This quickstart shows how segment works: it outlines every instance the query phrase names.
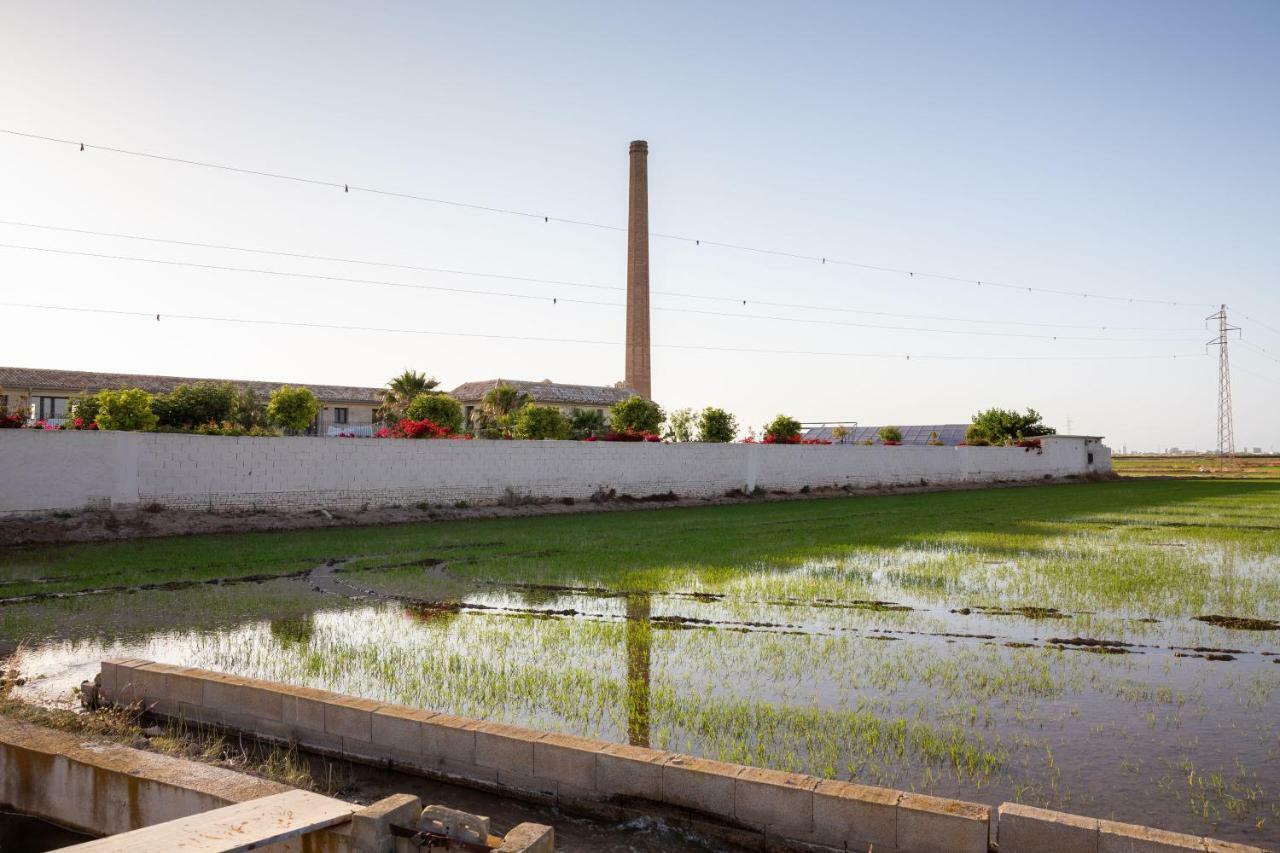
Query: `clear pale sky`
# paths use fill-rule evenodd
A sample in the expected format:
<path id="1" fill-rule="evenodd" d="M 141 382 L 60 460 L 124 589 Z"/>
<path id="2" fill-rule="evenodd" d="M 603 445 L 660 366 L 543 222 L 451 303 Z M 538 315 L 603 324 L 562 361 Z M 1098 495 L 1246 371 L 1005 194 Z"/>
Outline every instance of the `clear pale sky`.
<path id="1" fill-rule="evenodd" d="M 719 404 L 755 427 L 780 411 L 804 420 L 849 419 L 868 424 L 963 421 L 983 406 L 1038 407 L 1058 429 L 1104 434 L 1115 448 L 1212 447 L 1216 439 L 1216 353 L 1206 356 L 1205 304 L 1227 303 L 1245 338 L 1232 346 L 1237 446 L 1280 446 L 1280 3 L 1127 2 L 1123 3 L 533 3 L 433 4 L 4 2 L 0 39 L 0 128 L 599 223 L 625 225 L 628 141 L 650 141 L 651 228 L 656 232 L 1037 287 L 1194 303 L 1176 308 L 996 289 L 654 239 L 653 306 L 967 332 L 879 329 L 654 310 L 654 396 L 667 408 Z M 491 376 L 606 384 L 622 379 L 623 293 L 171 246 L 0 225 L 0 243 L 536 295 L 537 300 L 307 280 L 0 249 L 3 302 L 612 342 L 585 344 L 274 327 L 3 308 L 0 364 L 378 386 L 407 366 L 436 375 L 446 387 Z M 625 283 L 625 236 L 618 232 L 182 166 L 0 134 L 0 220 L 614 286 Z M 892 358 L 686 350 L 661 345 L 876 354 Z M 999 325 L 849 313 L 838 309 L 992 321 Z M 659 294 L 660 290 L 746 300 L 747 306 Z M 822 309 L 769 308 L 753 300 L 821 305 Z"/>

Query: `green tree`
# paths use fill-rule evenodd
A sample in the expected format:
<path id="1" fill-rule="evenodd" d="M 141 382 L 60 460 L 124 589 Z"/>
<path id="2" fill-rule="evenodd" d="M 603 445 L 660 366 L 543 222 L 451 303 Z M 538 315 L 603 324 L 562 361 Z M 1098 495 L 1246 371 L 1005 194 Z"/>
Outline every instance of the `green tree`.
<path id="1" fill-rule="evenodd" d="M 903 437 L 901 431 L 895 426 L 885 426 L 880 429 L 878 435 L 883 443 L 901 443 Z"/>
<path id="2" fill-rule="evenodd" d="M 433 391 L 439 384 L 438 380 L 416 371 L 406 369 L 404 372 L 390 380 L 382 393 L 382 403 L 379 407 L 376 416 L 391 425 L 405 415 L 406 407 L 419 395 Z"/>
<path id="3" fill-rule="evenodd" d="M 152 408 L 153 399 L 150 393 L 136 389 L 104 390 L 97 395 L 98 410 L 96 420 L 100 429 L 107 430 L 142 431 L 150 430 L 156 427 L 158 420 Z"/>
<path id="4" fill-rule="evenodd" d="M 771 439 L 777 443 L 789 443 L 798 441 L 802 427 L 798 421 L 780 413 L 770 423 L 765 426 L 765 439 Z"/>
<path id="5" fill-rule="evenodd" d="M 570 420 L 555 407 L 529 403 L 515 415 L 513 432 L 517 439 L 532 440 L 553 440 L 568 439 L 570 430 Z"/>
<path id="6" fill-rule="evenodd" d="M 526 405 L 532 402 L 532 398 L 527 394 L 506 383 L 501 383 L 486 393 L 482 399 L 477 421 L 478 432 L 488 438 L 510 437 L 514 424 L 515 415 Z"/>
<path id="7" fill-rule="evenodd" d="M 246 430 L 263 430 L 268 427 L 269 422 L 266 405 L 249 387 L 238 389 L 234 397 L 229 419 Z"/>
<path id="8" fill-rule="evenodd" d="M 415 397 L 405 409 L 404 416 L 414 420 L 427 420 L 456 434 L 462 430 L 463 410 L 460 402 L 447 394 L 437 393 L 422 393 Z"/>
<path id="9" fill-rule="evenodd" d="M 96 422 L 100 407 L 97 393 L 90 394 L 86 391 L 79 395 L 72 397 L 69 403 L 71 418 L 82 418 L 85 424 Z"/>
<path id="10" fill-rule="evenodd" d="M 671 412 L 668 416 L 664 438 L 677 442 L 689 442 L 694 440 L 695 422 L 695 416 L 693 410 L 688 407 Z"/>
<path id="11" fill-rule="evenodd" d="M 707 407 L 699 414 L 697 422 L 697 440 L 703 442 L 725 443 L 733 441 L 736 435 L 738 426 L 734 416 L 722 409 L 714 407 Z"/>
<path id="12" fill-rule="evenodd" d="M 633 395 L 629 398 L 614 405 L 610 412 L 610 427 L 615 430 L 658 434 L 664 419 L 664 412 L 658 404 L 642 397 Z"/>
<path id="13" fill-rule="evenodd" d="M 832 428 L 831 433 L 832 440 L 836 443 L 843 444 L 850 431 L 844 425 L 838 425 Z"/>
<path id="14" fill-rule="evenodd" d="M 321 407 L 321 403 L 309 388 L 286 386 L 282 386 L 272 393 L 267 408 L 267 412 L 270 422 L 290 432 L 297 433 L 304 432 L 313 422 Z"/>
<path id="15" fill-rule="evenodd" d="M 156 414 L 160 426 L 187 429 L 210 423 L 221 423 L 230 419 L 236 400 L 236 388 L 229 383 L 198 382 L 193 384 L 180 384 L 168 394 L 157 396 L 153 402 L 153 410 Z"/>
<path id="16" fill-rule="evenodd" d="M 570 439 L 581 440 L 600 436 L 606 432 L 606 422 L 602 412 L 594 409 L 585 410 L 579 409 L 573 409 L 569 417 L 570 425 Z"/>
<path id="17" fill-rule="evenodd" d="M 977 444 L 983 441 L 996 445 L 1010 444 L 1020 439 L 1055 434 L 1055 430 L 1043 424 L 1042 415 L 1030 407 L 1023 414 L 1011 409 L 990 408 L 974 415 L 971 424 L 966 433 L 966 443 Z"/>

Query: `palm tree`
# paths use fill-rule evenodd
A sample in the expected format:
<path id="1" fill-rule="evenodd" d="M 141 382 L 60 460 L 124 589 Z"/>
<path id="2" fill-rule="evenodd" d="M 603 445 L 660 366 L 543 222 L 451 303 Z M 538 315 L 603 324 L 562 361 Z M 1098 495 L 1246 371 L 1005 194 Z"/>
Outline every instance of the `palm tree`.
<path id="1" fill-rule="evenodd" d="M 532 400 L 531 396 L 506 383 L 500 383 L 485 394 L 481 402 L 480 421 L 481 432 L 497 437 L 509 431 L 511 421 L 516 413 Z"/>
<path id="2" fill-rule="evenodd" d="M 388 423 L 393 422 L 403 416 L 404 409 L 417 395 L 432 391 L 439 386 L 439 381 L 422 373 L 407 369 L 403 373 L 390 380 L 383 392 L 383 401 L 377 412 L 378 418 Z"/>

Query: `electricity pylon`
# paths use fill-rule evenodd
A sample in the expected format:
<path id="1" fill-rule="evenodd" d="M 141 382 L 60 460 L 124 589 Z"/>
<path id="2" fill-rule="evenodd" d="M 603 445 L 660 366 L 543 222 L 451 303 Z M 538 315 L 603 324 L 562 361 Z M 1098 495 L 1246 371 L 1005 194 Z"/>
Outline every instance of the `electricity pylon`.
<path id="1" fill-rule="evenodd" d="M 1239 327 L 1228 325 L 1227 306 L 1223 304 L 1218 312 L 1206 318 L 1206 320 L 1218 320 L 1218 336 L 1207 342 L 1206 346 L 1219 346 L 1218 417 L 1218 437 L 1217 454 L 1219 471 L 1234 465 L 1234 446 L 1231 389 L 1228 350 L 1228 331 L 1239 331 Z"/>

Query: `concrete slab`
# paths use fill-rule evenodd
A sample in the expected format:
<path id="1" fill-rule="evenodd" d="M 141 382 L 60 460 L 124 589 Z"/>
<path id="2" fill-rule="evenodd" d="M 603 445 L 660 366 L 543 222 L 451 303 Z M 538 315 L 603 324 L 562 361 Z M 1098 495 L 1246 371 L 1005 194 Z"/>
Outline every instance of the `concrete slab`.
<path id="1" fill-rule="evenodd" d="M 350 804 L 306 791 L 291 791 L 225 807 L 66 848 L 77 853 L 237 853 L 284 841 L 347 822 L 358 808 Z"/>
<path id="2" fill-rule="evenodd" d="M 915 853 L 988 853 L 991 809 L 987 806 L 913 793 L 904 793 L 898 803 L 897 847 Z"/>
<path id="3" fill-rule="evenodd" d="M 1060 853 L 1099 853 L 1099 820 L 1013 803 L 1003 803 L 998 810 L 998 845 L 1001 853 L 1033 853 L 1050 850 Z"/>
<path id="4" fill-rule="evenodd" d="M 731 819 L 734 818 L 734 792 L 735 780 L 745 767 L 716 761 L 688 756 L 674 755 L 662 765 L 662 800 L 667 803 Z"/>
<path id="5" fill-rule="evenodd" d="M 849 850 L 859 850 L 873 846 L 877 850 L 897 847 L 897 808 L 902 795 L 901 791 L 832 780 L 821 780 L 814 790 L 814 841 L 835 847 L 847 846 Z"/>

